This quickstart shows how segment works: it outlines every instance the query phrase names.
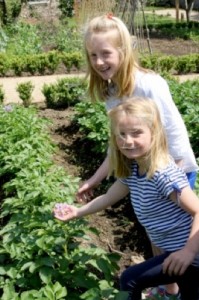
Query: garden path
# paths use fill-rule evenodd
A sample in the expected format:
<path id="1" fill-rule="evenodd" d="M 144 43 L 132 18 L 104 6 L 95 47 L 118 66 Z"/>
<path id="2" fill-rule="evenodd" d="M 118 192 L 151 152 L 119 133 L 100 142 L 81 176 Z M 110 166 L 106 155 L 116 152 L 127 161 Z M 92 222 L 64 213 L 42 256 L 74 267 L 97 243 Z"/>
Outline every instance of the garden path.
<path id="1" fill-rule="evenodd" d="M 0 78 L 0 85 L 2 85 L 5 96 L 4 101 L 5 104 L 12 103 L 22 103 L 22 101 L 19 96 L 18 92 L 16 90 L 18 84 L 20 83 L 24 83 L 30 81 L 31 81 L 34 87 L 34 89 L 32 93 L 32 103 L 44 102 L 45 98 L 42 92 L 43 85 L 46 84 L 50 84 L 54 83 L 59 79 L 65 78 L 66 77 L 81 76 L 85 75 L 82 73 L 77 73 L 73 74 L 65 74 L 42 76 L 38 76 L 16 77 L 4 77 Z"/>
<path id="2" fill-rule="evenodd" d="M 32 95 L 32 103 L 37 103 L 46 101 L 45 100 L 45 98 L 42 92 L 42 88 L 44 84 L 50 84 L 54 83 L 59 79 L 65 78 L 71 76 L 69 77 L 78 76 L 82 77 L 86 74 L 82 73 L 76 73 L 74 74 L 68 74 L 41 76 L 16 77 L 4 77 L 0 78 L 0 84 L 1 86 L 2 84 L 5 95 L 4 103 L 6 104 L 11 103 L 21 103 L 22 101 L 19 97 L 18 93 L 16 90 L 17 86 L 19 83 L 23 83 L 29 81 L 31 81 L 34 86 L 34 89 Z M 185 75 L 175 76 L 178 77 L 180 82 L 183 82 L 187 80 L 199 79 L 199 74 L 187 74 L 189 75 Z"/>

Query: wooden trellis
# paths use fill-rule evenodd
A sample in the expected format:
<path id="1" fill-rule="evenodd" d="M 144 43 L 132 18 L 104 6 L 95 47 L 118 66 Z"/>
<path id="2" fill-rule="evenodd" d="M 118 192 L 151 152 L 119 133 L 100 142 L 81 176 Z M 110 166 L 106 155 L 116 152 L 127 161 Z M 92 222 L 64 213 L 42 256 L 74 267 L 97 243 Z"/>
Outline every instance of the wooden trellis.
<path id="1" fill-rule="evenodd" d="M 143 0 L 124 0 L 118 1 L 112 0 L 106 1 L 108 0 L 100 0 L 96 1 L 90 0 L 75 0 L 74 5 L 74 9 L 76 18 L 78 23 L 82 25 L 90 19 L 96 16 L 107 13 L 112 12 L 117 16 L 121 18 L 127 26 L 130 32 L 134 38 L 134 48 L 136 47 L 138 51 L 143 53 L 147 51 L 151 53 L 151 49 L 149 36 L 149 32 L 147 27 L 146 20 L 144 12 L 144 5 Z"/>
<path id="2" fill-rule="evenodd" d="M 135 47 L 137 47 L 138 52 L 142 53 L 148 51 L 146 52 L 152 53 L 151 47 L 150 43 L 149 32 L 147 25 L 144 9 L 144 1 L 142 0 L 123 0 L 125 1 L 120 1 L 117 5 L 115 10 L 117 15 L 122 19 L 127 26 L 130 32 L 134 38 Z"/>

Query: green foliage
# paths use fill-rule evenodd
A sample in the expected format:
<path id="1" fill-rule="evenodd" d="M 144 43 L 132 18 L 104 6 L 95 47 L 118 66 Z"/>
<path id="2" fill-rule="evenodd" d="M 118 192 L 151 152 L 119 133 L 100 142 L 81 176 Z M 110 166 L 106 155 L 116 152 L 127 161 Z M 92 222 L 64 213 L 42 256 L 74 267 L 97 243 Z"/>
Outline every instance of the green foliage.
<path id="1" fill-rule="evenodd" d="M 196 55 L 185 55 L 181 57 L 178 58 L 178 60 L 176 60 L 176 68 L 179 74 L 184 73 L 182 74 L 191 73 L 195 73 L 199 72 L 199 55 L 195 54 Z"/>
<path id="2" fill-rule="evenodd" d="M 3 19 L 4 24 L 11 24 L 19 15 L 21 11 L 22 3 L 22 1 L 20 0 L 5 0 L 5 15 L 2 16 L 2 21 Z"/>
<path id="3" fill-rule="evenodd" d="M 62 25 L 60 25 L 56 35 L 54 39 L 55 45 L 56 43 L 56 48 L 58 51 L 70 53 L 77 52 L 79 52 L 79 49 L 82 49 L 83 45 L 82 35 L 80 31 L 78 30 L 76 26 L 69 26 L 68 24 L 64 26 Z"/>
<path id="4" fill-rule="evenodd" d="M 75 113 L 74 120 L 78 123 L 80 127 L 80 131 L 84 133 L 85 135 L 85 139 L 86 139 L 92 142 L 91 150 L 95 153 L 105 153 L 107 150 L 107 145 L 109 133 L 109 125 L 105 107 L 103 102 L 92 103 L 87 101 L 88 102 L 82 102 L 75 105 Z"/>
<path id="5" fill-rule="evenodd" d="M 1 264 L 0 271 L 0 287 L 1 299 L 11 300 L 16 299 L 39 299 L 63 299 L 68 300 L 91 299 L 94 290 L 99 299 L 113 299 L 113 295 L 120 295 L 113 286 L 113 275 L 118 268 L 117 263 L 119 256 L 114 254 L 108 254 L 103 250 L 91 245 L 86 234 L 88 228 L 85 220 L 76 220 L 66 223 L 53 219 L 52 208 L 56 202 L 64 202 L 72 204 L 79 180 L 66 174 L 62 168 L 54 165 L 52 158 L 55 148 L 49 138 L 46 128 L 46 121 L 37 117 L 36 112 L 32 107 L 27 109 L 19 106 L 11 106 L 7 107 L 0 107 L 0 177 L 2 185 L 1 230 L 0 260 Z M 85 243 L 90 246 L 85 248 Z"/>
<path id="6" fill-rule="evenodd" d="M 69 53 L 60 53 L 56 51 L 48 51 L 50 52 L 40 54 L 21 56 L 23 57 L 15 56 L 9 56 L 0 53 L 0 76 L 5 76 L 9 72 L 13 71 L 14 75 L 21 76 L 23 72 L 30 73 L 28 74 L 34 75 L 38 74 L 42 75 L 47 74 L 53 74 L 57 69 L 61 63 L 65 66 L 68 72 L 74 67 L 79 70 L 82 65 L 83 59 L 83 55 L 79 52 Z"/>
<path id="7" fill-rule="evenodd" d="M 23 71 L 28 72 L 33 75 L 36 73 L 38 73 L 41 75 L 48 73 L 53 74 L 57 68 L 60 62 L 60 55 L 55 51 L 51 51 L 47 53 L 43 53 L 36 55 L 31 55 L 24 57 L 24 67 Z"/>
<path id="8" fill-rule="evenodd" d="M 160 34 L 172 38 L 181 38 L 186 40 L 190 39 L 199 42 L 199 38 L 198 33 L 199 24 L 198 22 L 190 21 L 188 24 L 186 21 L 182 21 L 177 23 L 175 19 L 170 17 L 171 16 L 164 16 L 148 13 L 146 13 L 147 27 L 148 25 L 149 31 L 155 31 Z"/>
<path id="9" fill-rule="evenodd" d="M 2 104 L 5 96 L 4 92 L 3 87 L 4 86 L 0 85 L 0 104 Z"/>
<path id="10" fill-rule="evenodd" d="M 83 64 L 83 56 L 81 52 L 77 52 L 69 53 L 63 52 L 61 55 L 61 59 L 67 70 L 67 71 L 71 72 L 70 71 L 73 66 L 79 70 L 80 70 L 80 69 Z"/>
<path id="11" fill-rule="evenodd" d="M 9 69 L 10 69 L 10 65 L 9 58 L 5 53 L 0 53 L 0 76 L 5 76 Z"/>
<path id="12" fill-rule="evenodd" d="M 2 27 L 0 27 L 0 52 L 5 52 L 6 50 L 7 44 L 9 39 Z"/>
<path id="13" fill-rule="evenodd" d="M 6 27 L 6 32 L 9 37 L 9 42 L 7 43 L 7 47 L 6 52 L 7 50 L 8 55 L 21 56 L 35 54 L 42 53 L 42 48 L 41 46 L 42 42 L 37 28 L 38 27 L 27 24 L 21 22 L 16 24 L 10 24 L 10 25 Z"/>
<path id="14" fill-rule="evenodd" d="M 74 14 L 74 0 L 59 0 L 59 7 L 62 13 L 62 17 L 72 17 Z"/>
<path id="15" fill-rule="evenodd" d="M 170 88 L 172 95 L 173 98 L 179 110 L 182 115 L 186 125 L 189 135 L 191 144 L 194 152 L 197 158 L 199 157 L 199 151 L 198 147 L 199 143 L 199 92 L 199 80 L 192 81 L 188 81 L 181 83 L 181 84 L 174 80 L 170 80 L 169 83 Z"/>
<path id="16" fill-rule="evenodd" d="M 31 96 L 34 89 L 34 87 L 31 81 L 26 81 L 28 82 L 20 83 L 17 85 L 17 91 L 19 94 L 19 96 L 22 100 L 25 107 L 28 107 L 31 103 Z"/>
<path id="17" fill-rule="evenodd" d="M 194 54 L 178 56 L 167 56 L 155 54 L 156 55 L 148 55 L 144 56 L 144 55 L 140 57 L 140 62 L 143 67 L 154 70 L 157 72 L 168 72 L 180 74 L 195 73 L 199 72 L 199 54 Z"/>
<path id="18" fill-rule="evenodd" d="M 44 94 L 47 107 L 52 108 L 64 108 L 70 106 L 72 106 L 77 103 L 85 99 L 86 94 L 87 82 L 84 80 L 80 78 L 76 77 L 66 78 L 58 80 L 57 83 L 53 84 L 48 84 L 50 85 L 44 84 L 44 85 L 42 89 L 42 93 Z"/>

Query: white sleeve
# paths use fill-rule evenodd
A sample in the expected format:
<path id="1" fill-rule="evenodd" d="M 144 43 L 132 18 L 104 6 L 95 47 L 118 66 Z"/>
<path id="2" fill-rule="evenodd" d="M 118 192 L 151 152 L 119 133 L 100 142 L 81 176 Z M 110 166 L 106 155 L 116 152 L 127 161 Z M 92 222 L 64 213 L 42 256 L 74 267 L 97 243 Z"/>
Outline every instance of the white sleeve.
<path id="1" fill-rule="evenodd" d="M 183 120 L 172 98 L 167 82 L 160 76 L 156 74 L 150 73 L 145 73 L 140 79 L 138 83 L 139 87 L 135 89 L 139 92 L 137 93 L 143 96 L 149 97 L 155 101 L 159 109 L 161 117 L 166 133 L 168 141 L 169 149 L 171 156 L 176 160 L 182 159 L 186 156 L 187 152 L 187 147 L 191 147 L 190 146 L 187 130 Z"/>

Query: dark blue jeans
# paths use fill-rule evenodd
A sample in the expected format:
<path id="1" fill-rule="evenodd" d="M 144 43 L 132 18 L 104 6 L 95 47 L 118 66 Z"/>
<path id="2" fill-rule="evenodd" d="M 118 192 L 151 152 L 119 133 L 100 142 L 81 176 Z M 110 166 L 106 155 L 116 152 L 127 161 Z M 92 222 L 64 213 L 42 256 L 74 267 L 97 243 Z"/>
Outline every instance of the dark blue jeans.
<path id="1" fill-rule="evenodd" d="M 194 189 L 195 184 L 197 176 L 197 172 L 193 171 L 195 172 L 192 172 L 186 173 L 187 178 L 189 182 L 191 188 Z"/>
<path id="2" fill-rule="evenodd" d="M 156 256 L 141 263 L 133 266 L 128 267 L 121 275 L 120 280 L 120 286 L 122 291 L 127 291 L 129 294 L 128 300 L 141 300 L 141 294 L 143 290 L 149 287 L 153 287 L 161 285 L 169 284 L 175 282 L 178 284 L 180 291 L 182 300 L 199 300 L 199 267 L 193 266 L 194 265 L 189 266 L 183 275 L 179 276 L 174 275 L 170 276 L 167 274 L 163 274 L 162 269 L 162 264 L 165 259 L 170 253 L 167 252 L 161 255 Z"/>

